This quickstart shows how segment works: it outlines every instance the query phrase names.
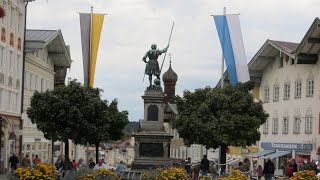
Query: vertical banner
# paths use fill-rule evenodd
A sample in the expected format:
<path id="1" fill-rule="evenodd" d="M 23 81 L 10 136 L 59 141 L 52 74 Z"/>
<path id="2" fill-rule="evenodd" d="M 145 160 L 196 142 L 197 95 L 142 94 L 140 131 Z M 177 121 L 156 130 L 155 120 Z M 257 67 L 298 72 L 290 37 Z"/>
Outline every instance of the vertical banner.
<path id="1" fill-rule="evenodd" d="M 80 13 L 80 23 L 81 35 L 82 49 L 83 63 L 84 81 L 84 85 L 86 86 L 93 87 L 94 80 L 95 70 L 99 45 L 101 33 L 104 18 L 104 14 L 86 13 Z"/>
<path id="2" fill-rule="evenodd" d="M 91 41 L 91 52 L 90 59 L 89 78 L 89 87 L 93 87 L 95 70 L 96 64 L 97 56 L 99 45 L 102 27 L 104 19 L 104 15 L 102 14 L 92 14 L 92 20 Z"/>
<path id="3" fill-rule="evenodd" d="M 89 67 L 90 61 L 90 47 L 91 39 L 90 41 L 91 35 L 91 14 L 85 13 L 80 13 L 80 25 L 81 35 L 82 49 L 83 65 L 84 81 L 84 85 L 87 86 L 88 86 Z"/>
<path id="4" fill-rule="evenodd" d="M 240 82 L 245 82 L 250 80 L 248 68 L 246 58 L 242 35 L 241 31 L 239 18 L 238 15 L 219 15 L 214 17 L 214 19 L 220 42 L 227 67 L 228 76 L 232 85 L 234 85 Z"/>

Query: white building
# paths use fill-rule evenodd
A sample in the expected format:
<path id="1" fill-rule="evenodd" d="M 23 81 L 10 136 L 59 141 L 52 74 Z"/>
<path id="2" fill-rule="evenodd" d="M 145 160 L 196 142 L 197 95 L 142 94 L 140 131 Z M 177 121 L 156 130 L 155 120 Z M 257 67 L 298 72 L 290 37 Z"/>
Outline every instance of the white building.
<path id="1" fill-rule="evenodd" d="M 24 80 L 24 100 L 22 117 L 23 121 L 23 132 L 22 155 L 29 154 L 30 159 L 36 155 L 44 162 L 51 162 L 52 148 L 52 144 L 50 140 L 45 139 L 43 133 L 36 128 L 36 124 L 33 124 L 26 114 L 26 110 L 30 105 L 30 99 L 35 91 L 43 92 L 47 90 L 52 90 L 55 85 L 64 84 L 66 69 L 70 67 L 71 65 L 70 53 L 68 48 L 65 44 L 62 34 L 60 30 L 26 30 L 26 48 Z"/>
<path id="2" fill-rule="evenodd" d="M 319 60 L 320 46 L 320 21 L 317 17 L 300 43 L 296 43 L 268 40 L 264 44 L 250 62 L 249 67 L 251 80 L 255 80 L 258 84 L 259 92 L 255 97 L 263 101 L 264 110 L 270 115 L 267 121 L 260 129 L 261 135 L 261 139 L 258 145 L 261 151 L 252 155 L 254 157 L 262 159 L 271 158 L 275 163 L 278 170 L 287 167 L 287 161 L 291 158 L 304 158 L 310 160 L 319 160 L 319 149 L 320 139 L 319 135 L 320 131 L 319 127 L 320 111 L 320 64 Z"/>
<path id="3" fill-rule="evenodd" d="M 25 9 L 25 4 L 23 0 L 0 0 L 0 6 L 4 8 L 6 16 L 0 19 L 0 96 L 0 117 L 1 129 L 4 133 L 4 136 L 0 137 L 1 142 L 0 149 L 0 173 L 3 173 L 8 164 L 9 157 L 12 153 L 21 154 L 22 132 L 21 109 L 22 79 L 23 49 Z"/>

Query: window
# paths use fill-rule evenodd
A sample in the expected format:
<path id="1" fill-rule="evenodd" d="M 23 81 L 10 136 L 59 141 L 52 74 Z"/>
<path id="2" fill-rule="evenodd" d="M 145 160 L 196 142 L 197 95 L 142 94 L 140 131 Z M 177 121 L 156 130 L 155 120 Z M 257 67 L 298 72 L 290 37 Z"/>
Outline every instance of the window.
<path id="1" fill-rule="evenodd" d="M 29 84 L 30 86 L 30 79 L 31 73 L 27 72 L 26 73 L 26 79 L 25 84 L 25 88 L 29 89 L 30 88 Z"/>
<path id="2" fill-rule="evenodd" d="M 23 28 L 24 30 L 23 25 L 24 25 L 23 16 L 21 12 L 19 12 L 18 15 L 18 30 L 19 34 L 22 34 L 23 32 Z"/>
<path id="3" fill-rule="evenodd" d="M 295 117 L 294 120 L 294 127 L 293 129 L 294 131 L 293 130 L 294 134 L 299 134 L 300 132 L 300 124 L 301 122 L 300 117 Z"/>
<path id="4" fill-rule="evenodd" d="M 12 104 L 11 102 L 12 107 L 11 108 L 13 112 L 16 112 L 17 111 L 16 107 L 17 109 L 17 97 L 16 93 L 12 93 L 11 96 L 12 94 Z"/>
<path id="5" fill-rule="evenodd" d="M 9 112 L 12 110 L 10 108 L 12 103 L 11 102 L 11 91 L 8 91 L 8 102 L 7 107 Z"/>
<path id="6" fill-rule="evenodd" d="M 285 84 L 284 87 L 284 100 L 289 100 L 290 98 L 290 84 L 288 83 L 289 84 Z"/>
<path id="7" fill-rule="evenodd" d="M 273 98 L 273 101 L 276 102 L 280 101 L 279 100 L 279 86 L 277 85 L 275 86 L 274 87 L 274 91 L 273 96 L 274 94 Z"/>
<path id="8" fill-rule="evenodd" d="M 4 84 L 4 75 L 1 71 L 0 73 L 0 86 L 3 86 Z"/>
<path id="9" fill-rule="evenodd" d="M 284 117 L 283 120 L 283 127 L 282 131 L 283 129 L 283 134 L 288 134 L 289 120 L 289 118 L 288 117 Z"/>
<path id="10" fill-rule="evenodd" d="M 27 83 L 28 89 L 32 90 L 33 86 L 33 75 L 34 77 L 33 73 L 30 73 L 30 80 L 28 84 Z"/>
<path id="11" fill-rule="evenodd" d="M 279 60 L 279 68 L 282 68 L 283 66 L 283 61 L 284 57 L 280 57 L 278 58 Z"/>
<path id="12" fill-rule="evenodd" d="M 307 80 L 307 89 L 306 96 L 308 97 L 312 97 L 314 93 L 314 80 Z"/>
<path id="13" fill-rule="evenodd" d="M 3 105 L 4 101 L 3 97 L 4 98 L 3 94 L 3 90 L 4 89 L 0 88 L 0 110 L 3 110 Z"/>
<path id="14" fill-rule="evenodd" d="M 3 7 L 5 11 L 7 11 L 7 7 L 8 5 L 7 0 L 4 0 L 3 3 Z M 2 23 L 5 24 L 6 24 L 7 18 L 7 16 L 4 16 L 2 19 Z"/>
<path id="15" fill-rule="evenodd" d="M 19 90 L 20 88 L 20 80 L 18 79 L 16 79 L 16 90 Z"/>
<path id="16" fill-rule="evenodd" d="M 295 81 L 295 98 L 301 98 L 301 88 L 302 90 L 301 85 L 302 87 L 301 81 L 297 81 L 296 83 Z"/>
<path id="17" fill-rule="evenodd" d="M 38 90 L 38 75 L 35 75 L 35 81 L 34 86 L 34 90 Z"/>
<path id="18" fill-rule="evenodd" d="M 272 131 L 273 134 L 277 134 L 278 132 L 278 118 L 273 118 Z"/>
<path id="19" fill-rule="evenodd" d="M 0 68 L 3 68 L 4 66 L 4 47 L 2 46 L 0 46 Z"/>
<path id="20" fill-rule="evenodd" d="M 265 103 L 269 102 L 269 87 L 265 87 L 264 90 L 264 101 Z"/>
<path id="21" fill-rule="evenodd" d="M 40 92 L 42 92 L 44 91 L 44 79 L 41 79 L 40 89 L 41 87 Z"/>
<path id="22" fill-rule="evenodd" d="M 311 116 L 307 116 L 305 119 L 305 133 L 308 134 L 312 134 L 312 130 L 313 124 L 312 117 Z"/>
<path id="23" fill-rule="evenodd" d="M 264 134 L 268 134 L 268 118 L 265 123 L 263 125 L 263 132 Z"/>
<path id="24" fill-rule="evenodd" d="M 12 72 L 13 74 L 14 70 L 13 72 L 14 66 L 14 62 L 13 58 L 14 60 L 13 55 L 13 51 L 10 50 L 9 53 L 9 58 L 8 59 L 9 63 L 7 64 L 9 64 L 9 68 L 10 72 Z"/>
<path id="25" fill-rule="evenodd" d="M 13 84 L 13 78 L 10 76 L 9 75 L 8 82 L 8 87 L 12 88 Z"/>
<path id="26" fill-rule="evenodd" d="M 21 55 L 17 55 L 17 65 L 16 74 L 19 75 L 20 75 L 20 70 L 21 72 L 22 68 L 21 64 L 22 66 Z"/>
<path id="27" fill-rule="evenodd" d="M 15 27 L 15 20 L 16 16 L 15 18 L 16 14 L 16 11 L 14 7 L 11 7 L 11 15 L 10 22 L 10 26 L 13 30 Z"/>

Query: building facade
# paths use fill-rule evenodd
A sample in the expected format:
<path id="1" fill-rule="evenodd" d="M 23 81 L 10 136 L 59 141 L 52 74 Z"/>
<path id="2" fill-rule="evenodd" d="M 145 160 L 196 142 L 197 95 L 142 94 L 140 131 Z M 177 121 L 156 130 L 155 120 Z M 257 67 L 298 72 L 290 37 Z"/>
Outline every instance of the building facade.
<path id="1" fill-rule="evenodd" d="M 3 135 L 1 135 L 0 156 L 0 171 L 4 172 L 7 166 L 9 157 L 12 153 L 21 154 L 22 134 L 21 105 L 22 89 L 22 83 L 23 47 L 24 31 L 25 5 L 23 0 L 2 0 L 0 4 L 5 10 L 6 14 L 3 18 L 0 18 L 0 34 L 1 38 L 0 43 L 0 117 L 1 131 L 3 131 Z"/>
<path id="2" fill-rule="evenodd" d="M 30 99 L 35 91 L 44 92 L 47 90 L 53 90 L 54 86 L 59 84 L 56 80 L 61 73 L 64 74 L 62 84 L 64 84 L 65 76 L 64 71 L 60 72 L 61 66 L 65 69 L 69 68 L 71 65 L 70 53 L 68 47 L 65 45 L 62 34 L 60 30 L 26 30 L 26 45 L 25 49 L 26 53 L 25 58 L 24 85 L 24 100 L 22 117 L 23 121 L 23 132 L 22 155 L 28 154 L 31 159 L 36 155 L 44 162 L 51 162 L 52 154 L 52 142 L 44 137 L 43 133 L 36 128 L 36 125 L 31 122 L 26 113 L 27 108 L 30 107 Z M 61 77 L 59 77 L 59 82 L 60 82 Z"/>
<path id="3" fill-rule="evenodd" d="M 277 169 L 283 169 L 287 167 L 288 161 L 292 158 L 303 158 L 309 161 L 318 160 L 320 152 L 318 149 L 320 142 L 319 134 L 320 134 L 319 124 L 320 114 L 320 67 L 319 58 L 320 46 L 319 42 L 320 29 L 318 28 L 320 22 L 317 17 L 300 43 L 295 43 L 271 40 L 267 40 L 250 62 L 249 67 L 251 80 L 256 81 L 259 94 L 255 98 L 262 100 L 264 109 L 269 115 L 267 122 L 260 127 L 261 139 L 258 145 L 261 151 L 253 155 L 253 157 L 263 159 L 271 158 L 275 162 Z"/>

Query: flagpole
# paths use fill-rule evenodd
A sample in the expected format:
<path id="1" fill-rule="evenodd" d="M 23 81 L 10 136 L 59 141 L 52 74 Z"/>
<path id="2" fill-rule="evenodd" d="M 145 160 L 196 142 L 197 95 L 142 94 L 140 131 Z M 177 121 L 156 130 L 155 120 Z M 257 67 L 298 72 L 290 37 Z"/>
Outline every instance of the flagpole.
<path id="1" fill-rule="evenodd" d="M 223 76 L 224 72 L 224 54 L 223 50 L 222 50 L 222 54 L 221 69 L 221 82 L 220 80 L 221 84 L 221 88 L 223 88 L 224 84 Z M 224 37 L 225 27 L 225 23 L 223 23 L 223 42 L 222 40 L 223 45 L 224 46 Z M 226 16 L 226 7 L 224 7 L 223 11 L 223 15 Z M 221 48 L 223 49 L 225 47 L 223 47 Z"/>
<path id="2" fill-rule="evenodd" d="M 224 51 L 223 53 L 224 44 L 225 28 L 225 22 L 226 22 L 224 19 L 223 23 L 222 42 L 222 51 L 221 66 L 221 75 L 220 84 L 221 89 L 222 89 L 224 85 L 224 81 L 223 77 L 224 73 Z M 219 164 L 222 164 L 222 149 L 220 144 L 219 149 Z M 224 18 L 226 18 L 226 7 L 224 7 L 223 10 L 223 14 Z M 223 173 L 225 172 L 220 172 Z"/>
<path id="3" fill-rule="evenodd" d="M 89 44 L 90 42 L 89 47 L 89 56 L 88 71 L 88 81 L 87 83 L 89 87 L 90 85 L 89 86 L 90 79 L 90 69 L 91 69 L 90 67 L 91 61 L 92 45 L 92 35 L 93 21 L 92 23 L 93 19 L 93 6 L 91 6 L 90 19 L 91 17 L 90 22 L 90 35 Z"/>

